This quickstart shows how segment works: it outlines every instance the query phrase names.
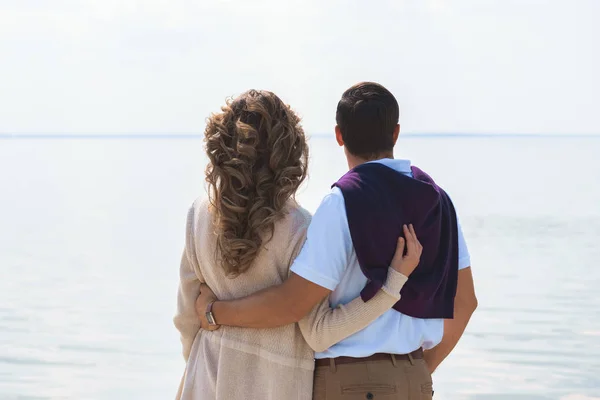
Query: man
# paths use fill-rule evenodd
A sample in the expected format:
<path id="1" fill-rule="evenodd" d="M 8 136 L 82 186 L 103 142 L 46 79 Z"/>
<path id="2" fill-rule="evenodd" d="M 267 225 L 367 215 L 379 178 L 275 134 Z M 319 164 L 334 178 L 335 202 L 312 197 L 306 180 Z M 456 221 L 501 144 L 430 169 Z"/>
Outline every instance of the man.
<path id="1" fill-rule="evenodd" d="M 332 306 L 344 304 L 359 295 L 367 302 L 382 284 L 403 223 L 412 223 L 423 246 L 421 262 L 402 291 L 402 298 L 396 305 L 366 328 L 315 355 L 316 363 L 314 398 L 421 399 L 433 396 L 431 374 L 455 347 L 477 305 L 468 251 L 453 205 L 444 191 L 427 175 L 406 160 L 394 159 L 393 149 L 399 134 L 399 109 L 395 97 L 379 83 L 362 82 L 348 89 L 338 104 L 336 115 L 336 140 L 344 149 L 350 172 L 337 182 L 316 211 L 309 228 L 305 245 L 291 267 L 291 277 L 282 284 L 234 301 L 216 301 L 208 289 L 202 291 L 196 305 L 204 329 L 216 329 L 218 324 L 250 328 L 270 328 L 297 322 L 328 295 Z"/>

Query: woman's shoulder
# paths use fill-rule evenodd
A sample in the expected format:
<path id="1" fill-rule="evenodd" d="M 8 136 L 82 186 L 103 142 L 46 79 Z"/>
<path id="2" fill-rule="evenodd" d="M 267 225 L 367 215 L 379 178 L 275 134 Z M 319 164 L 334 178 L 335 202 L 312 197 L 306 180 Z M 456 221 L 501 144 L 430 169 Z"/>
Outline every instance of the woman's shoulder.
<path id="1" fill-rule="evenodd" d="M 275 236 L 281 238 L 285 237 L 289 239 L 296 236 L 305 234 L 312 216 L 304 207 L 300 206 L 297 202 L 290 200 L 286 206 L 283 217 L 275 224 Z"/>
<path id="2" fill-rule="evenodd" d="M 204 197 L 198 197 L 191 205 L 188 210 L 187 221 L 188 231 L 188 235 L 198 238 L 199 237 L 203 237 L 203 233 L 207 233 L 213 230 L 208 230 L 209 227 L 213 226 L 214 222 L 214 214 L 212 210 L 212 206 L 208 198 Z"/>
<path id="3" fill-rule="evenodd" d="M 210 211 L 211 205 L 209 200 L 205 197 L 197 197 L 189 208 L 188 215 L 188 220 L 195 221 L 203 220 L 206 218 L 210 217 L 211 213 Z"/>
<path id="4" fill-rule="evenodd" d="M 281 222 L 295 226 L 301 227 L 301 226 L 310 224 L 312 216 L 310 212 L 298 204 L 296 201 L 290 200 L 285 207 L 283 216 Z M 213 218 L 214 214 L 212 205 L 208 198 L 201 196 L 196 199 L 189 208 L 189 214 L 195 220 L 207 218 Z"/>
<path id="5" fill-rule="evenodd" d="M 305 230 L 307 229 L 312 217 L 311 213 L 307 210 L 294 201 L 290 201 L 286 207 L 285 217 L 284 215 L 283 221 L 288 228 L 289 229 L 294 232 L 300 230 Z"/>
<path id="6" fill-rule="evenodd" d="M 275 224 L 275 236 L 283 238 L 305 233 L 311 221 L 312 216 L 310 212 L 298 204 L 296 201 L 290 200 L 286 205 L 282 216 Z M 188 217 L 188 222 L 192 231 L 197 232 L 197 228 L 214 223 L 214 216 L 213 207 L 210 201 L 205 197 L 199 197 L 194 201 L 189 210 Z"/>
<path id="7" fill-rule="evenodd" d="M 288 267 L 297 254 L 304 243 L 310 222 L 312 217 L 309 211 L 302 207 L 294 201 L 290 201 L 286 207 L 284 216 L 276 223 L 274 233 L 271 240 L 275 242 L 278 248 L 284 250 L 281 254 L 284 258 L 280 261 Z"/>

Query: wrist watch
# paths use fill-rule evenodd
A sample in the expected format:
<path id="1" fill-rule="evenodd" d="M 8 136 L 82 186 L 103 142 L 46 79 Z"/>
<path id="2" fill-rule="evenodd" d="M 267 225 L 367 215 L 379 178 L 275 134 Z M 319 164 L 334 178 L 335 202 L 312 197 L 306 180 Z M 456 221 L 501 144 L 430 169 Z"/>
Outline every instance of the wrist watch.
<path id="1" fill-rule="evenodd" d="M 212 311 L 213 304 L 217 301 L 216 300 L 212 300 L 207 306 L 205 315 L 208 322 L 210 326 L 216 326 L 219 324 L 217 324 L 213 314 Z"/>

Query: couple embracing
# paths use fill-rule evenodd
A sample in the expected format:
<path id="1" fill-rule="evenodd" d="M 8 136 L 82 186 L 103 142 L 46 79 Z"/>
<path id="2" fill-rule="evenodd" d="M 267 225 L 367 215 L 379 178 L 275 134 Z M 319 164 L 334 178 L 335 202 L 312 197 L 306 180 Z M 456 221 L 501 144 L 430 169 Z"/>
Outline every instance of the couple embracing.
<path id="1" fill-rule="evenodd" d="M 307 174 L 308 147 L 298 116 L 272 92 L 250 90 L 225 105 L 208 119 L 205 135 L 209 201 L 196 200 L 188 212 L 185 251 L 182 258 L 175 324 L 180 332 L 186 366 L 177 399 L 259 400 L 432 399 L 433 393 L 431 374 L 455 347 L 477 305 L 467 247 L 452 201 L 430 176 L 406 160 L 394 158 L 393 150 L 399 134 L 399 107 L 394 95 L 378 83 L 362 82 L 345 91 L 337 106 L 335 136 L 346 155 L 349 171 L 335 183 L 312 216 L 294 201 L 295 193 Z"/>

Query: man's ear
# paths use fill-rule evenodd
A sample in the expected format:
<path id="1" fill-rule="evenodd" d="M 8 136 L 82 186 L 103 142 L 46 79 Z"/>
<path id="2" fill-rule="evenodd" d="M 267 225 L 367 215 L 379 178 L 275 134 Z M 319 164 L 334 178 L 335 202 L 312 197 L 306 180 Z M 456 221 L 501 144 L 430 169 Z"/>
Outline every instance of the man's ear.
<path id="1" fill-rule="evenodd" d="M 393 134 L 393 145 L 395 146 L 396 143 L 399 136 L 400 129 L 400 125 L 398 124 L 397 124 L 394 129 Z"/>
<path id="2" fill-rule="evenodd" d="M 344 146 L 344 143 L 340 127 L 338 126 L 340 125 L 336 125 L 335 128 L 335 132 L 336 140 L 339 146 Z"/>

